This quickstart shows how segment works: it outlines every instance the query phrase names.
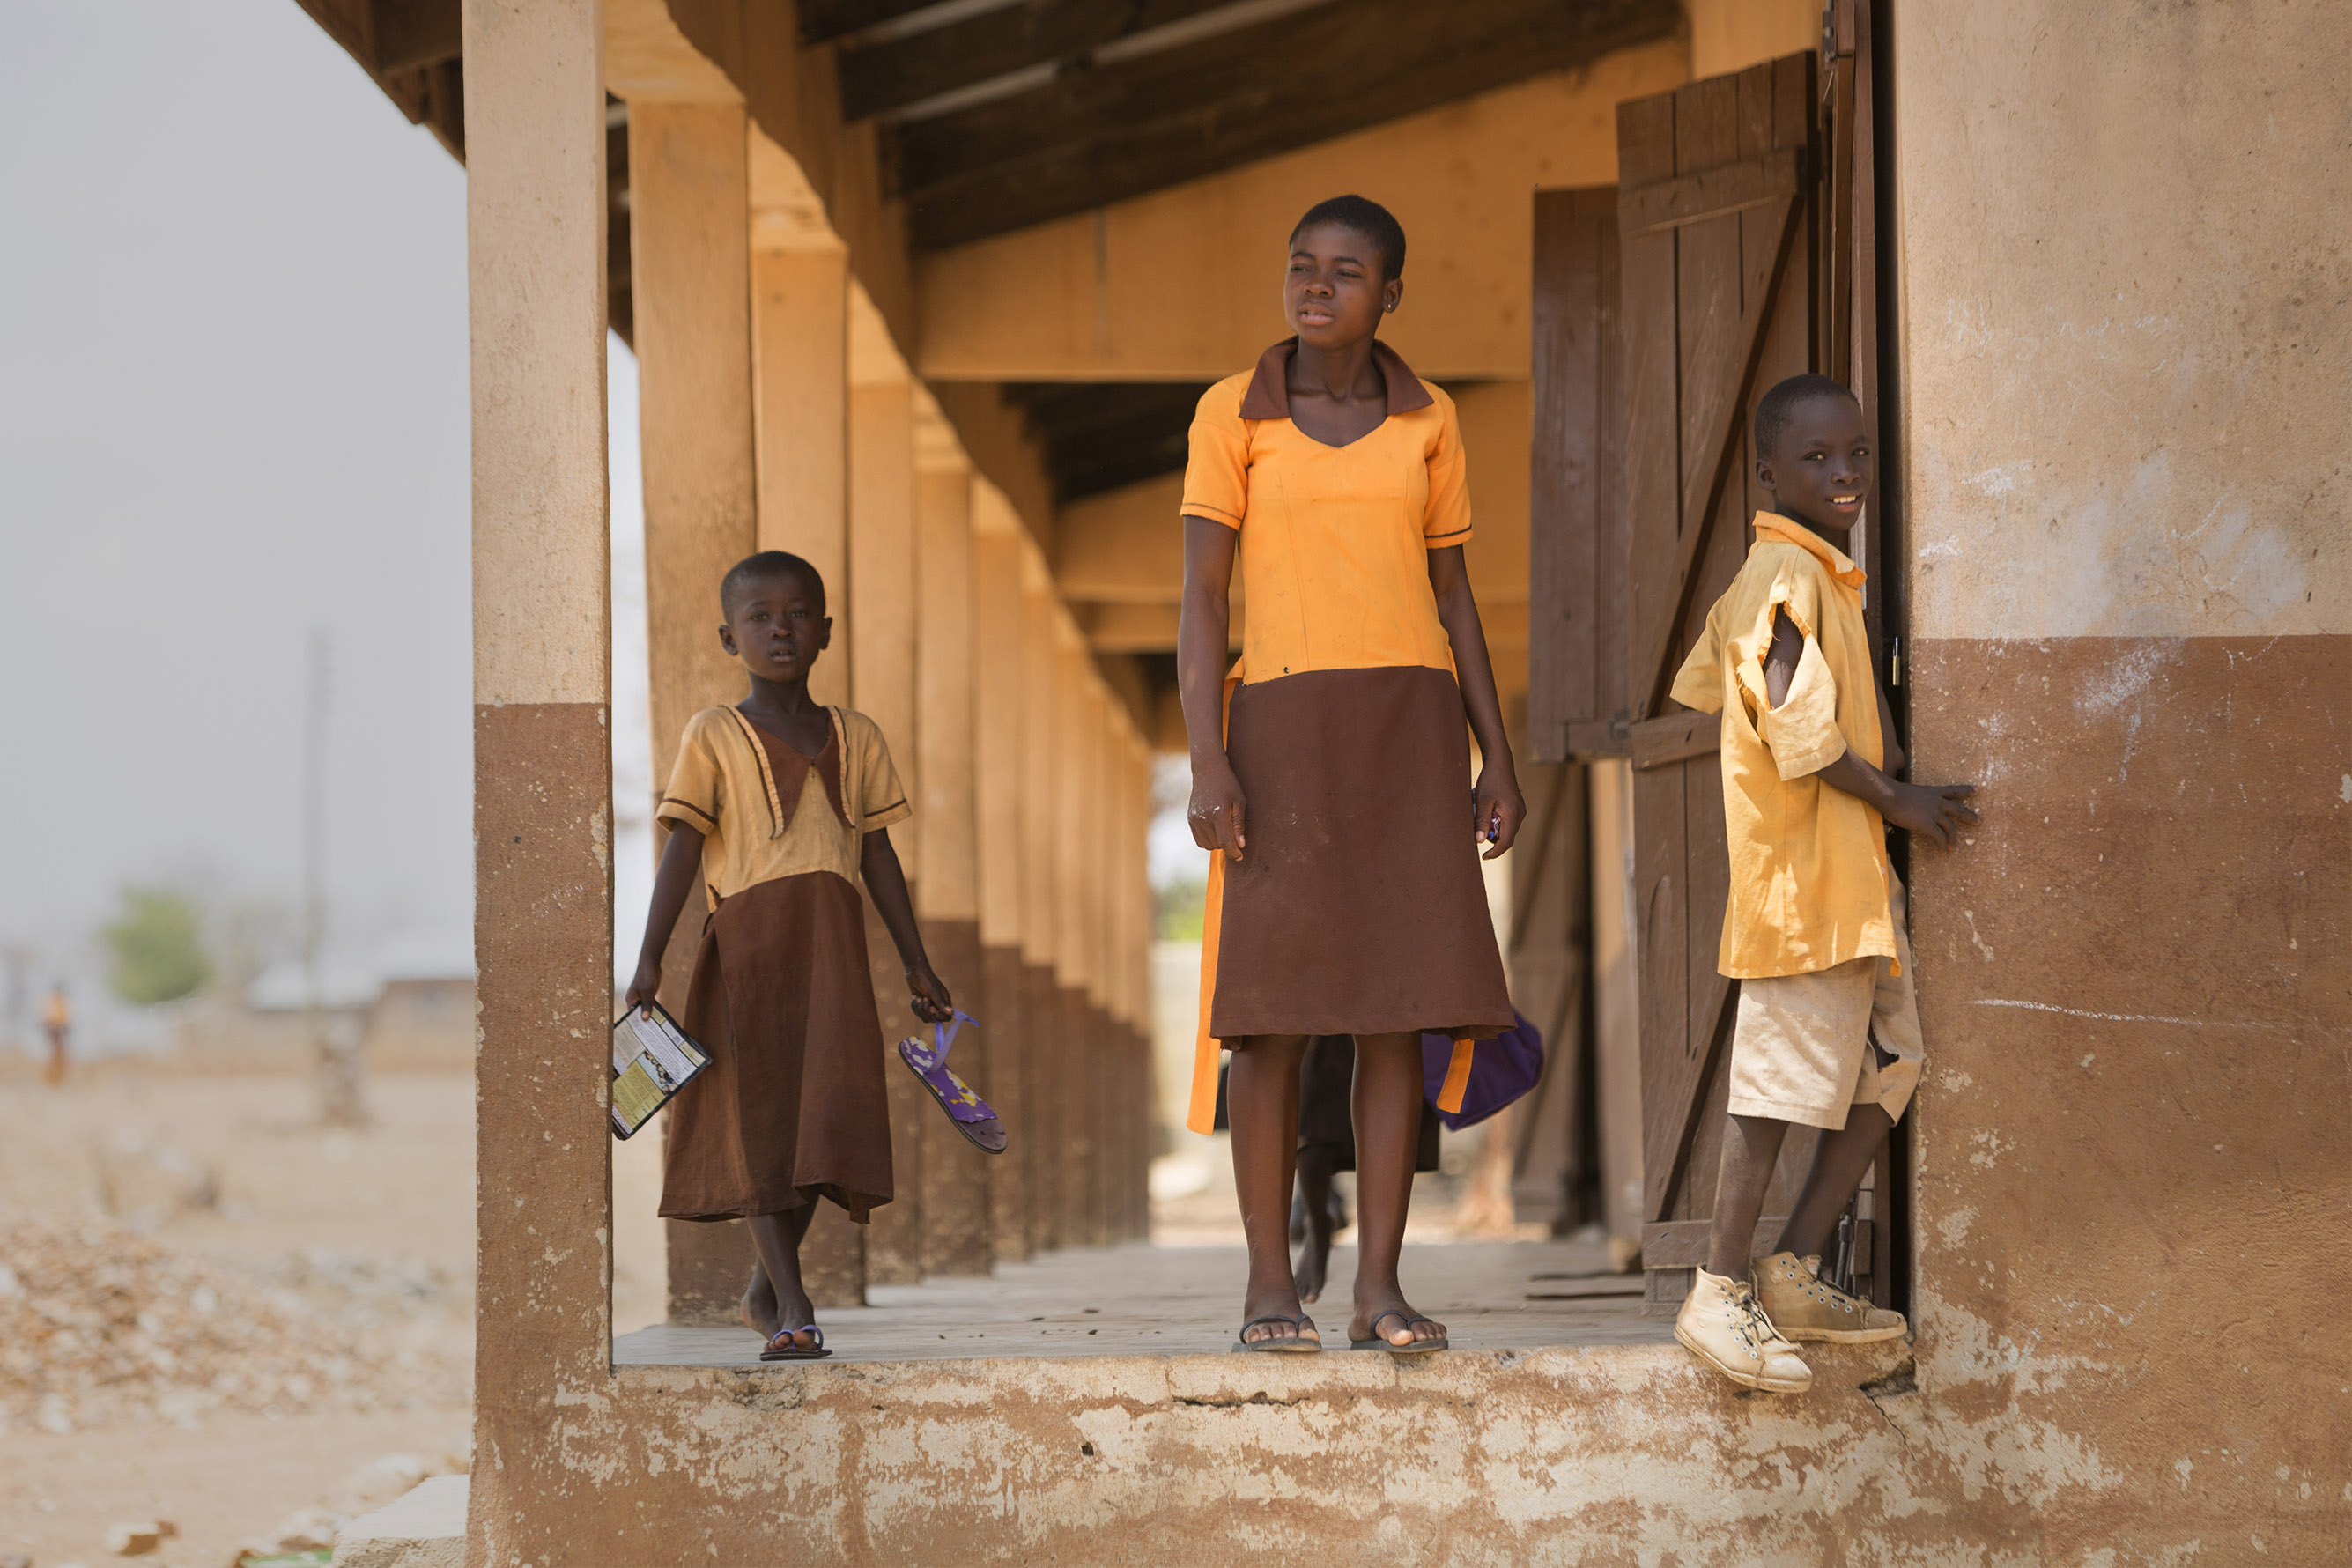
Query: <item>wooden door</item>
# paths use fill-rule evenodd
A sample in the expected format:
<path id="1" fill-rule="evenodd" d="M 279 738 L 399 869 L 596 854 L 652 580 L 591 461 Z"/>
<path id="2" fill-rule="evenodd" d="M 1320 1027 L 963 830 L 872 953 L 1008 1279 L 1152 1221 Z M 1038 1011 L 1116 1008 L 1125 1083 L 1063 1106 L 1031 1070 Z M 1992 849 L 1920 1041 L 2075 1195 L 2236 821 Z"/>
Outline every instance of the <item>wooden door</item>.
<path id="1" fill-rule="evenodd" d="M 1531 761 L 1546 763 L 1625 754 L 1628 742 L 1625 610 L 1628 558 L 1621 447 L 1624 426 L 1622 348 L 1618 324 L 1620 249 L 1616 186 L 1537 191 L 1534 206 L 1533 313 L 1534 433 L 1530 482 L 1529 745 Z"/>
<path id="2" fill-rule="evenodd" d="M 1856 101 L 1867 101 L 1867 82 L 1856 79 L 1857 27 L 1850 0 L 1841 0 L 1846 47 L 1827 61 L 1804 53 L 1620 106 L 1619 128 L 1627 569 L 1625 704 L 1633 774 L 1633 898 L 1642 1042 L 1646 1266 L 1652 1310 L 1671 1312 L 1704 1257 L 1721 1140 L 1737 987 L 1716 969 L 1728 877 L 1715 716 L 1683 711 L 1665 696 L 1674 673 L 1747 553 L 1749 518 L 1766 500 L 1754 484 L 1749 421 L 1756 400 L 1779 379 L 1815 369 L 1853 380 L 1859 356 L 1874 372 L 1858 389 L 1874 410 L 1874 359 L 1857 353 L 1857 324 L 1874 321 L 1874 298 L 1853 261 L 1867 253 L 1871 183 L 1853 157 Z M 1809 1129 L 1794 1129 L 1766 1200 L 1762 1239 L 1776 1236 L 1818 1139 Z M 1855 1281 L 1874 1289 L 1878 1238 L 1860 1230 Z M 1882 553 L 1864 539 L 1859 552 L 1874 566 Z"/>

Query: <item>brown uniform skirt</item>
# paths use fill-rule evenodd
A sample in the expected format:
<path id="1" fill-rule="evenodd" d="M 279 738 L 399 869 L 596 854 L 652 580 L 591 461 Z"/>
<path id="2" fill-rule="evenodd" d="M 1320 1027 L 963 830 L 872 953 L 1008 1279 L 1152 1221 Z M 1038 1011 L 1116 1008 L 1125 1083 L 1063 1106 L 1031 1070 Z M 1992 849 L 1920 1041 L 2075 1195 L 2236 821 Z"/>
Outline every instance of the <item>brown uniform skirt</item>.
<path id="1" fill-rule="evenodd" d="M 701 1221 L 786 1212 L 822 1196 L 833 1200 L 860 1222 L 894 1194 L 882 1035 L 868 962 L 861 895 L 856 888 L 832 871 L 814 871 L 753 885 L 722 900 L 707 923 L 681 1024 L 711 1056 L 711 1066 L 681 1089 L 669 1107 L 662 1216 Z"/>
<path id="2" fill-rule="evenodd" d="M 1306 672 L 1238 688 L 1228 712 L 1227 752 L 1246 799 L 1245 855 L 1225 867 L 1210 1033 L 1223 1041 L 1269 1034 L 1354 1035 L 1422 1031 L 1484 1038 L 1507 1031 L 1515 1022 L 1477 860 L 1466 726 L 1458 687 L 1450 672 L 1418 666 Z"/>

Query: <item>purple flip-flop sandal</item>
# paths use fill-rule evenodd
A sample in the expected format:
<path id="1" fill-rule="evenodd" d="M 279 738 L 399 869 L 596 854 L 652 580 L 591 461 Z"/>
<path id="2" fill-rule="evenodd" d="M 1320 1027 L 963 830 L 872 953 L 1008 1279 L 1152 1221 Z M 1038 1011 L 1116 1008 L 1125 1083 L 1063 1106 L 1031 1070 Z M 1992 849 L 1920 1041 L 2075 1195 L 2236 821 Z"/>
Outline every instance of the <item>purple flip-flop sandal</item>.
<path id="1" fill-rule="evenodd" d="M 1008 1139 L 993 1110 L 945 1063 L 957 1031 L 965 1024 L 978 1025 L 971 1016 L 957 1008 L 948 1023 L 933 1025 L 933 1044 L 928 1049 L 915 1037 L 902 1038 L 897 1048 L 901 1058 L 947 1114 L 960 1133 L 986 1154 L 1003 1153 Z"/>

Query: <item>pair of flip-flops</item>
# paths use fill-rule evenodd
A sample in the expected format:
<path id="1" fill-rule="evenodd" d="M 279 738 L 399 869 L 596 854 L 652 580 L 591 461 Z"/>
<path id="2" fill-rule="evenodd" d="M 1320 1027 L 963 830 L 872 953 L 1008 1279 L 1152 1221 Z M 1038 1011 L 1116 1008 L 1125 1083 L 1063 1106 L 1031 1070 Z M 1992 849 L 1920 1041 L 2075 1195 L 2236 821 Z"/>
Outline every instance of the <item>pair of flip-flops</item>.
<path id="1" fill-rule="evenodd" d="M 1300 1354 L 1318 1352 L 1323 1347 L 1320 1341 L 1304 1338 L 1306 1331 L 1313 1326 L 1311 1319 L 1303 1314 L 1294 1317 L 1279 1314 L 1269 1314 L 1251 1319 L 1243 1325 L 1233 1350 L 1237 1352 Z M 1415 1323 L 1434 1322 L 1426 1317 L 1391 1310 L 1380 1313 L 1373 1321 L 1374 1337 L 1349 1341 L 1350 1351 L 1378 1351 L 1399 1356 L 1424 1354 L 1447 1349 L 1450 1342 L 1444 1336 L 1397 1345 L 1378 1335 L 1379 1324 L 1387 1318 L 1398 1318 L 1409 1329 Z M 1292 1325 L 1295 1333 L 1252 1342 L 1246 1338 L 1249 1329 L 1268 1322 Z"/>
<path id="2" fill-rule="evenodd" d="M 916 1037 L 902 1038 L 897 1048 L 901 1059 L 949 1117 L 958 1131 L 977 1148 L 989 1154 L 1002 1153 L 1007 1146 L 1007 1135 L 992 1110 L 945 1063 L 956 1034 L 965 1023 L 978 1027 L 977 1022 L 960 1009 L 953 1009 L 949 1022 L 932 1025 L 933 1043 L 928 1048 Z"/>

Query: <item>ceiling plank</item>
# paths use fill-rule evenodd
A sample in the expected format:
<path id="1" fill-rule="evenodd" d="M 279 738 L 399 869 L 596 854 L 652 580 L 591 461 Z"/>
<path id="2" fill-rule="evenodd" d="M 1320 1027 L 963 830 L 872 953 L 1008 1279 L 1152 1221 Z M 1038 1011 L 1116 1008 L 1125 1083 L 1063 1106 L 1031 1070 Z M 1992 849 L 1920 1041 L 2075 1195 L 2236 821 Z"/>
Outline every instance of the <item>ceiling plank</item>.
<path id="1" fill-rule="evenodd" d="M 459 0 L 375 0 L 375 68 L 385 74 L 433 65 L 458 58 L 462 48 Z"/>
<path id="2" fill-rule="evenodd" d="M 1229 5 L 1231 0 L 1025 0 L 1014 5 L 903 37 L 843 49 L 837 61 L 844 117 L 854 121 L 881 114 L 1034 66 L 1069 58 L 1110 42 Z"/>
<path id="3" fill-rule="evenodd" d="M 828 41 L 930 7 L 940 0 L 800 0 L 797 9 L 802 41 L 812 44 Z"/>
<path id="4" fill-rule="evenodd" d="M 1207 387 L 1204 383 L 1014 383 L 1002 387 L 1005 402 L 1021 409 L 1030 429 L 1042 444 L 1057 501 L 1064 503 L 1183 468 L 1187 457 L 1188 435 L 1195 406 Z"/>
<path id="5" fill-rule="evenodd" d="M 1073 72 L 1041 89 L 891 129 L 888 138 L 898 191 L 909 200 L 910 236 L 917 250 L 938 249 L 1064 216 L 1423 110 L 1672 34 L 1681 20 L 1676 0 L 1495 0 L 1475 7 L 1425 5 L 1423 0 L 1341 0 L 1107 68 Z"/>

